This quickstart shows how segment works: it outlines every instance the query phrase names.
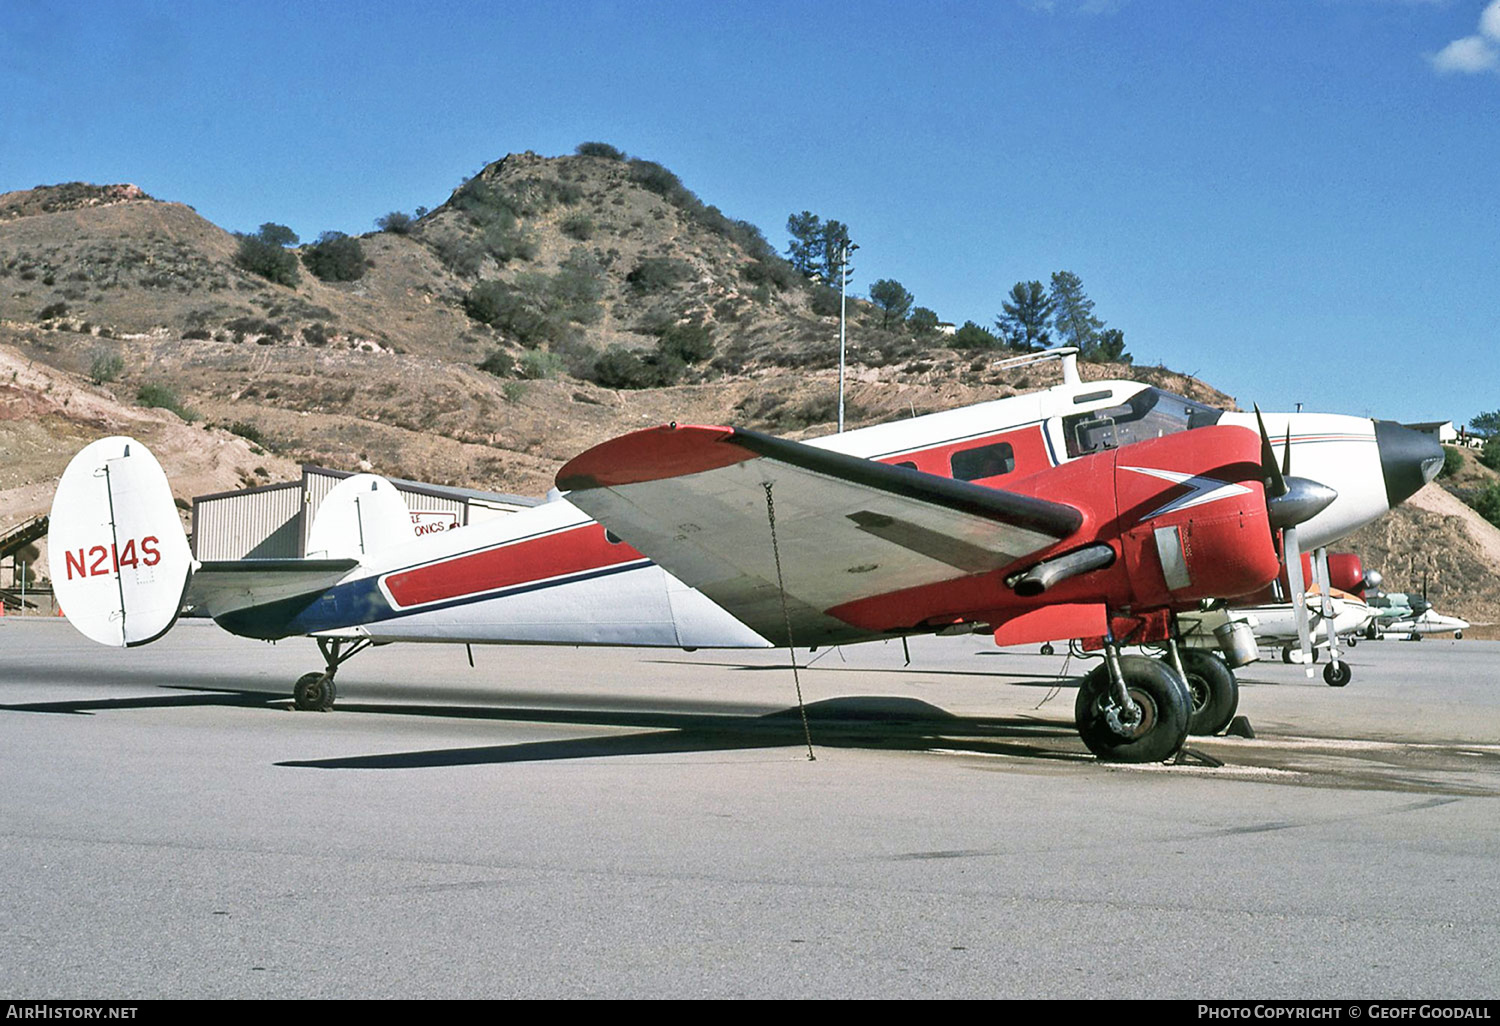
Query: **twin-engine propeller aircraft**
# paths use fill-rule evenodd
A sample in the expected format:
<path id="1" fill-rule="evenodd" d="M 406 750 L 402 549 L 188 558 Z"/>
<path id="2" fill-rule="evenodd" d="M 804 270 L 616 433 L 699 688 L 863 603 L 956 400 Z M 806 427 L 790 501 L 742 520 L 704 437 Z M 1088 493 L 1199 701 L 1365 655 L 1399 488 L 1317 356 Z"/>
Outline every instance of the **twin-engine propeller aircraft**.
<path id="1" fill-rule="evenodd" d="M 1089 749 L 1106 758 L 1149 762 L 1175 754 L 1190 729 L 1221 730 L 1237 706 L 1237 686 L 1227 665 L 1206 653 L 1186 654 L 1177 645 L 1176 614 L 1209 599 L 1253 594 L 1276 579 L 1284 551 L 1294 597 L 1303 596 L 1301 543 L 1315 546 L 1326 583 L 1326 543 L 1381 515 L 1426 483 L 1441 465 L 1441 449 L 1423 435 L 1383 422 L 1313 413 L 1270 416 L 1285 440 L 1280 464 L 1262 417 L 1228 413 L 1137 383 L 1080 381 L 1067 360 L 1063 387 L 800 444 L 737 428 L 668 425 L 622 436 L 575 457 L 556 478 L 576 505 L 760 634 L 778 644 L 824 645 L 924 632 L 992 631 L 1001 646 L 1076 639 L 1104 652 L 1104 664 L 1084 677 L 1075 707 L 1078 729 Z M 1165 642 L 1167 661 L 1120 654 L 1121 645 Z M 1298 614 L 1304 652 L 1311 663 L 1305 604 Z M 1299 466 L 1309 477 L 1289 475 L 1294 448 Z"/>
<path id="2" fill-rule="evenodd" d="M 1091 636 L 1110 643 L 1172 634 L 1172 611 L 1204 598 L 1254 592 L 1276 575 L 1272 530 L 1297 525 L 1307 543 L 1321 545 L 1383 514 L 1426 482 L 1441 463 L 1441 451 L 1423 435 L 1369 419 L 1309 414 L 1267 417 L 1311 481 L 1286 477 L 1246 415 L 1221 411 L 1134 381 L 1081 382 L 1070 356 L 1065 356 L 1063 386 L 843 434 L 805 445 L 765 439 L 772 456 L 746 449 L 746 432 L 665 429 L 595 449 L 568 466 L 560 480 L 593 502 L 605 494 L 600 482 L 629 478 L 652 483 L 751 462 L 772 487 L 791 560 L 786 563 L 790 633 L 776 614 L 782 592 L 764 560 L 733 568 L 766 530 L 738 486 L 718 496 L 718 478 L 677 512 L 654 498 L 649 526 L 612 534 L 567 499 L 454 530 L 411 539 L 409 519 L 387 483 L 368 474 L 344 481 L 318 510 L 307 560 L 197 562 L 188 550 L 165 477 L 145 447 L 125 437 L 101 440 L 79 452 L 58 486 L 49 545 L 54 585 L 65 614 L 89 637 L 111 645 L 142 645 L 167 632 L 185 600 L 237 635 L 268 639 L 314 636 L 326 666 L 296 682 L 298 707 L 329 708 L 336 669 L 365 646 L 397 641 L 765 648 L 768 638 L 810 646 L 920 632 L 994 629 L 1000 642 Z M 1155 758 L 1175 751 L 1188 718 L 1176 696 L 1183 667 L 1129 671 L 1155 680 L 1144 707 L 1114 657 L 1086 689 L 1089 746 L 1119 758 Z M 1207 655 L 1200 676 L 1187 667 L 1195 702 L 1194 729 L 1220 729 L 1237 701 L 1233 674 Z M 794 472 L 812 484 L 801 499 L 777 482 Z M 836 462 L 804 469 L 786 450 Z M 669 572 L 677 564 L 692 571 L 696 590 Z M 821 549 L 829 524 L 840 528 L 837 546 Z"/>

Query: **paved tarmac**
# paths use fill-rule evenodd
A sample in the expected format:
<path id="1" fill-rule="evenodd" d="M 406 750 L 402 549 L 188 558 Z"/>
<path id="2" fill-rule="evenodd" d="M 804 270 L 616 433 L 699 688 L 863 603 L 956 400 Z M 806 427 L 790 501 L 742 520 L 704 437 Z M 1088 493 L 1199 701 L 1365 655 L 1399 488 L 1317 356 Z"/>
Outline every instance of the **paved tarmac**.
<path id="1" fill-rule="evenodd" d="M 1500 642 L 1365 643 L 1353 652 L 1354 683 L 1335 691 L 1276 661 L 1245 668 L 1241 705 L 1259 736 L 1194 740 L 1226 766 L 1109 767 L 1090 758 L 1072 730 L 1073 686 L 1057 679 L 1065 658 L 993 649 L 984 637 L 914 640 L 906 667 L 899 642 L 820 652 L 802 675 L 817 759 L 809 763 L 786 654 L 481 647 L 470 669 L 462 646 L 394 646 L 363 653 L 339 672 L 339 706 L 329 714 L 290 711 L 291 681 L 320 664 L 310 641 L 256 644 L 191 621 L 142 650 L 103 650 L 60 621 L 3 619 L 0 631 L 0 998 L 306 997 L 815 997 L 1496 998 L 1500 981 Z"/>

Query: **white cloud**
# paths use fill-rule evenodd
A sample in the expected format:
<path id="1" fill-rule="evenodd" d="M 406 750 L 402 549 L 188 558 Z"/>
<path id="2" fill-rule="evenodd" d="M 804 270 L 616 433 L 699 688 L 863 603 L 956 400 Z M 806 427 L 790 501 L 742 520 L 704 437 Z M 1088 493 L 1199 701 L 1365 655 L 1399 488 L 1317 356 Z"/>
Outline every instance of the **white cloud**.
<path id="1" fill-rule="evenodd" d="M 1436 70 L 1443 73 L 1463 73 L 1474 74 L 1489 71 L 1500 71 L 1500 52 L 1484 38 L 1476 35 L 1456 40 L 1434 55 L 1430 55 L 1429 59 Z"/>
<path id="2" fill-rule="evenodd" d="M 1482 34 L 1494 40 L 1500 40 L 1500 0 L 1493 0 L 1481 14 L 1479 27 Z"/>
<path id="3" fill-rule="evenodd" d="M 1477 74 L 1487 72 L 1500 73 L 1500 0 L 1492 0 L 1481 13 L 1479 21 L 1479 34 L 1463 37 L 1450 43 L 1437 53 L 1428 55 L 1428 59 L 1438 73 Z"/>

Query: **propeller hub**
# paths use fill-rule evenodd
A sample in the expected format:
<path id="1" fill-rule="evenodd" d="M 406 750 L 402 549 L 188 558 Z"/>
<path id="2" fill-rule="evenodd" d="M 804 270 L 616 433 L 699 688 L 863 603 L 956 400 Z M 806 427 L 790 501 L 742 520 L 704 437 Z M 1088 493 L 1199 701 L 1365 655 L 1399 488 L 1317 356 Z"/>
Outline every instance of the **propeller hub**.
<path id="1" fill-rule="evenodd" d="M 1274 528 L 1281 529 L 1306 522 L 1328 507 L 1337 497 L 1337 491 L 1331 487 L 1309 479 L 1288 476 L 1284 478 L 1286 490 L 1282 495 L 1269 497 L 1267 501 L 1271 523 Z"/>

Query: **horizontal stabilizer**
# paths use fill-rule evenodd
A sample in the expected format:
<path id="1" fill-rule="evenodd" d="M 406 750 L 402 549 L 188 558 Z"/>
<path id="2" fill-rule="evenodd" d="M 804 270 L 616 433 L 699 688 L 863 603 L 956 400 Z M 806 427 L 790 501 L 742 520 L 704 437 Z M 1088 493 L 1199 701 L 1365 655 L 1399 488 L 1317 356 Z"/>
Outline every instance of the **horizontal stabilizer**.
<path id="1" fill-rule="evenodd" d="M 115 436 L 92 442 L 72 459 L 60 480 L 51 509 L 48 538 L 50 572 L 58 602 L 70 622 L 89 639 L 111 646 L 139 646 L 162 636 L 175 622 L 192 568 L 192 557 L 166 477 L 158 462 L 144 445 L 129 437 Z"/>
<path id="2" fill-rule="evenodd" d="M 194 573 L 188 589 L 186 604 L 205 610 L 215 618 L 227 614 L 293 597 L 318 593 L 340 582 L 361 565 L 356 558 L 334 559 L 251 559 L 203 562 Z"/>

